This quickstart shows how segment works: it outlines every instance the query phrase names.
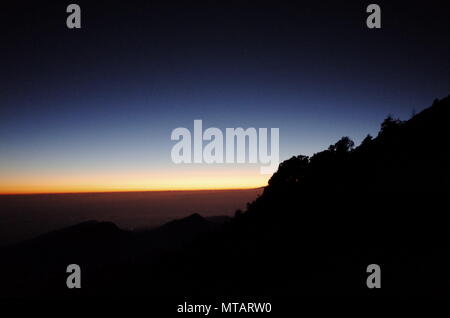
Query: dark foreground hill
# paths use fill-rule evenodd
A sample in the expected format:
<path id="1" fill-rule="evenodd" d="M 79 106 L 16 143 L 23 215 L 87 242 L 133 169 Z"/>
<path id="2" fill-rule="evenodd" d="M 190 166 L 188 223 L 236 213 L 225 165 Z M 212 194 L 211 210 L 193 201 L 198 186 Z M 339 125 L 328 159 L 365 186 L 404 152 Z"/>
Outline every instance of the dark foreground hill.
<path id="1" fill-rule="evenodd" d="M 123 231 L 110 223 L 85 223 L 14 246 L 2 251 L 5 260 L 1 269 L 6 275 L 2 296 L 79 297 L 99 296 L 129 298 L 148 298 L 153 295 L 275 295 L 279 297 L 332 299 L 351 296 L 446 297 L 450 296 L 450 279 L 446 273 L 450 267 L 450 235 L 447 217 L 450 173 L 449 168 L 448 134 L 450 101 L 449 96 L 404 123 L 388 117 L 375 138 L 368 137 L 356 148 L 347 136 L 325 150 L 311 157 L 297 156 L 282 163 L 259 198 L 248 205 L 246 211 L 238 211 L 233 219 L 224 223 L 208 221 L 198 215 L 170 223 L 156 230 L 138 233 Z M 83 287 L 79 290 L 70 290 L 65 287 L 66 266 L 72 263 L 79 264 L 83 271 Z M 368 289 L 366 285 L 368 264 L 378 264 L 382 271 L 382 288 L 378 290 Z"/>

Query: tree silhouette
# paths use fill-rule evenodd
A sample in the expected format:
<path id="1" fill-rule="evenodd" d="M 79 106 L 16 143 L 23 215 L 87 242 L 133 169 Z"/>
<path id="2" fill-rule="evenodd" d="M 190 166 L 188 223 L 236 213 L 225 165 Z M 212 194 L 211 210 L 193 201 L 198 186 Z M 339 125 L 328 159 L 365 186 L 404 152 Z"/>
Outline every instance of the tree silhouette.
<path id="1" fill-rule="evenodd" d="M 390 134 L 398 128 L 402 123 L 402 122 L 399 118 L 395 119 L 391 116 L 393 115 L 388 115 L 388 116 L 381 124 L 381 129 L 379 135 L 383 135 Z"/>
<path id="2" fill-rule="evenodd" d="M 329 150 L 332 151 L 336 152 L 338 154 L 342 154 L 350 152 L 354 147 L 354 143 L 349 137 L 345 136 L 346 137 L 343 137 L 337 142 L 329 147 Z"/>

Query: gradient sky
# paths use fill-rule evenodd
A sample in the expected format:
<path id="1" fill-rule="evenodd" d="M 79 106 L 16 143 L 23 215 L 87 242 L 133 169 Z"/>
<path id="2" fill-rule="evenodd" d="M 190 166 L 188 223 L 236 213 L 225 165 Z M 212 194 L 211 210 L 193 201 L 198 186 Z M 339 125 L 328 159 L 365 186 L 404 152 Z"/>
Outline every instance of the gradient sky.
<path id="1" fill-rule="evenodd" d="M 375 1 L 382 7 L 382 30 L 369 30 L 365 25 L 367 1 L 322 1 L 318 4 L 297 2 L 296 6 L 282 2 L 218 1 L 159 4 L 155 2 L 74 1 L 35 2 L 2 6 L 0 68 L 0 193 L 222 188 L 240 188 L 264 186 L 270 176 L 259 174 L 259 164 L 174 165 L 169 153 L 174 143 L 170 139 L 171 131 L 178 126 L 193 129 L 193 119 L 203 119 L 203 127 L 280 127 L 280 160 L 299 154 L 310 155 L 327 147 L 343 136 L 349 136 L 358 144 L 368 133 L 376 135 L 381 121 L 389 114 L 405 119 L 450 93 L 450 51 L 448 11 L 443 8 L 445 1 L 428 1 L 420 5 L 402 2 Z M 82 30 L 66 29 L 66 5 L 77 2 L 82 8 Z"/>

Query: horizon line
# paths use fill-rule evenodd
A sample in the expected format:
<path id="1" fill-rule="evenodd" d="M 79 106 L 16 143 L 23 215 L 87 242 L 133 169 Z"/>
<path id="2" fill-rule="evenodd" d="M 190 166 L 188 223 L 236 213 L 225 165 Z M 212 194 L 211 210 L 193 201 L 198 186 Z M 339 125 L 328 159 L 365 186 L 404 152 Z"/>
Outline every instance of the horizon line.
<path id="1" fill-rule="evenodd" d="M 228 191 L 251 190 L 263 189 L 267 186 L 261 186 L 259 187 L 250 187 L 228 188 L 205 188 L 183 189 L 173 189 L 135 190 L 119 190 L 97 191 L 81 191 L 47 192 L 8 192 L 0 193 L 0 196 L 28 195 L 40 195 L 77 194 L 102 194 L 117 193 L 115 194 L 124 193 L 133 193 L 156 192 L 189 192 L 212 191 Z"/>

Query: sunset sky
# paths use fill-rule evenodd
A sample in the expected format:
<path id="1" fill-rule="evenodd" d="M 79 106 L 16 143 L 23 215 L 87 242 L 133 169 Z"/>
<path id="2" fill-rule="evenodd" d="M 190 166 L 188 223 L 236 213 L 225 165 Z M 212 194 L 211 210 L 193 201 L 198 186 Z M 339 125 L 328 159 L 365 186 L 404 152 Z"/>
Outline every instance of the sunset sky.
<path id="1" fill-rule="evenodd" d="M 349 136 L 358 144 L 369 133 L 376 136 L 381 121 L 389 114 L 405 119 L 431 104 L 434 99 L 449 95 L 450 50 L 447 30 L 443 26 L 449 14 L 432 5 L 422 7 L 397 5 L 384 1 L 376 2 L 382 7 L 382 30 L 368 30 L 365 25 L 367 3 L 334 1 L 330 3 L 285 5 L 278 1 L 256 7 L 244 1 L 209 2 L 209 5 L 189 4 L 158 5 L 151 2 L 77 1 L 82 10 L 82 30 L 68 30 L 65 24 L 67 3 L 38 1 L 32 4 L 1 5 L 6 17 L 0 23 L 1 48 L 0 57 L 0 193 L 19 193 L 244 188 L 265 186 L 270 175 L 260 175 L 260 164 L 176 165 L 171 161 L 171 131 L 179 126 L 193 129 L 193 119 L 202 119 L 204 127 L 280 128 L 280 160 L 299 154 L 310 155 L 327 147 L 343 136 Z"/>

